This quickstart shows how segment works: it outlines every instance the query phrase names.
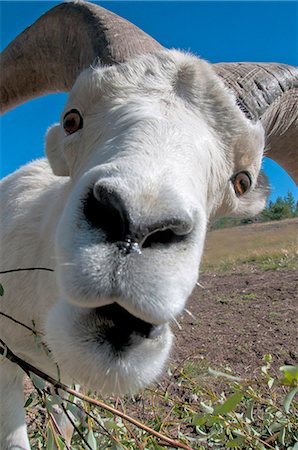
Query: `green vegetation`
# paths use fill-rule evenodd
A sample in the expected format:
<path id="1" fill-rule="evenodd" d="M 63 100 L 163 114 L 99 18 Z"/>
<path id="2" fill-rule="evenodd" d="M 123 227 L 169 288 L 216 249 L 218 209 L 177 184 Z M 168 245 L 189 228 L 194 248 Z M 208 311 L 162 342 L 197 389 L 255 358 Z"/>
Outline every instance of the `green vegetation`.
<path id="1" fill-rule="evenodd" d="M 202 363 L 186 362 L 182 367 L 173 369 L 167 384 L 144 392 L 138 401 L 143 403 L 145 412 L 143 423 L 157 431 L 171 437 L 190 450 L 217 449 L 241 449 L 264 450 L 268 449 L 283 450 L 298 450 L 298 415 L 295 397 L 298 390 L 298 366 L 284 366 L 280 368 L 280 375 L 276 377 L 271 368 L 272 356 L 266 355 L 258 376 L 247 379 L 236 377 L 227 369 L 223 372 L 207 369 Z M 147 432 L 133 426 L 125 420 L 91 405 L 87 402 L 73 403 L 74 399 L 72 396 L 67 403 L 67 411 L 71 412 L 76 428 L 71 445 L 71 450 L 82 450 L 87 447 L 93 450 L 108 449 L 129 449 L 158 450 L 177 447 L 162 442 Z M 34 377 L 33 381 L 40 393 L 32 392 L 26 403 L 27 408 L 38 407 L 38 412 L 46 415 L 46 425 L 35 429 L 31 434 L 31 441 L 34 449 L 45 448 L 51 450 L 56 442 L 61 450 L 68 448 L 54 426 L 53 411 L 63 404 L 59 396 L 50 394 L 43 382 Z M 116 403 L 121 410 L 129 410 L 136 402 L 132 400 L 121 401 L 117 398 Z M 174 382 L 177 388 L 174 392 L 169 388 Z M 89 445 L 83 444 L 82 436 Z"/>
<path id="2" fill-rule="evenodd" d="M 293 194 L 289 191 L 287 195 L 283 198 L 278 196 L 275 202 L 270 201 L 268 205 L 265 209 L 260 215 L 263 221 L 270 220 L 281 220 L 287 218 L 292 218 L 298 216 L 298 202 L 295 201 Z"/>
<path id="3" fill-rule="evenodd" d="M 257 223 L 270 221 L 281 220 L 285 219 L 290 218 L 298 217 L 298 200 L 296 203 L 293 195 L 291 191 L 289 191 L 285 197 L 277 197 L 275 201 L 270 201 L 267 206 L 258 216 L 254 217 L 250 217 L 242 219 L 233 217 L 224 217 L 219 219 L 212 224 L 211 229 L 218 229 L 231 227 L 253 223 Z"/>
<path id="4" fill-rule="evenodd" d="M 262 271 L 285 269 L 298 269 L 298 254 L 294 247 L 293 247 L 288 250 L 286 250 L 270 255 L 265 252 L 264 254 L 259 254 L 245 255 L 241 258 L 228 257 L 225 259 L 219 260 L 214 263 L 204 263 L 200 271 L 204 273 L 212 272 L 215 270 L 219 273 L 227 273 L 239 270 L 243 273 L 247 271 L 250 272 L 252 268 Z M 241 267 L 241 269 L 237 269 L 237 267 Z M 207 259 L 207 255 L 205 259 Z"/>
<path id="5" fill-rule="evenodd" d="M 251 270 L 252 265 L 262 271 L 282 269 L 296 269 L 298 265 L 297 224 L 297 219 L 293 218 L 282 221 L 253 224 L 238 227 L 213 230 L 208 233 L 206 242 L 201 271 L 206 272 L 213 272 L 226 273 L 232 271 L 242 271 Z"/>
<path id="6" fill-rule="evenodd" d="M 242 294 L 242 298 L 245 300 L 253 300 L 257 298 L 257 295 L 253 293 L 249 293 L 251 294 Z"/>

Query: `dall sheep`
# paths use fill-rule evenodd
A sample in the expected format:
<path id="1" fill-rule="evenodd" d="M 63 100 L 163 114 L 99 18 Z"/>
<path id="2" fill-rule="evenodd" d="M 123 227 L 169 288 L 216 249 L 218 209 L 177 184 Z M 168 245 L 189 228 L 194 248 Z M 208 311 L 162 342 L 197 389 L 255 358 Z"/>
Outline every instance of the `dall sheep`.
<path id="1" fill-rule="evenodd" d="M 108 395 L 133 393 L 155 380 L 160 374 L 171 348 L 172 338 L 169 323 L 181 313 L 196 283 L 208 221 L 223 214 L 255 214 L 264 207 L 266 195 L 264 179 L 260 171 L 264 148 L 265 130 L 269 154 L 297 180 L 298 174 L 295 152 L 297 141 L 297 68 L 277 64 L 232 64 L 212 65 L 189 54 L 165 49 L 135 26 L 94 4 L 76 2 L 57 5 L 12 42 L 2 54 L 1 103 L 4 112 L 22 102 L 45 93 L 71 90 L 59 123 L 49 129 L 46 140 L 47 159 L 35 160 L 1 181 L 1 263 L 3 270 L 25 267 L 45 267 L 55 270 L 24 272 L 4 275 L 5 299 L 2 303 L 2 311 L 30 327 L 34 321 L 52 355 L 52 360 L 36 345 L 31 332 L 5 318 L 1 318 L 2 338 L 16 355 L 55 377 L 58 363 L 63 383 L 80 383 Z M 30 449 L 23 408 L 22 371 L 10 361 L 3 359 L 1 379 L 1 449 Z"/>

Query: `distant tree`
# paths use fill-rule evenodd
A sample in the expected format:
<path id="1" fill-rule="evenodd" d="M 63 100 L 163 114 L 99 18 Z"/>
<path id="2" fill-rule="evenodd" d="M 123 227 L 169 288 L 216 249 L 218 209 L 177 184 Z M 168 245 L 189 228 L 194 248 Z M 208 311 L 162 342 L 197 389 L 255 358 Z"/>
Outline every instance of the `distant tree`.
<path id="1" fill-rule="evenodd" d="M 270 220 L 280 220 L 283 218 L 288 218 L 290 213 L 288 206 L 288 205 L 285 200 L 281 197 L 277 197 L 276 201 L 274 202 L 270 202 L 269 205 L 269 214 Z"/>
<path id="2" fill-rule="evenodd" d="M 279 220 L 287 218 L 296 217 L 298 216 L 298 211 L 297 204 L 291 191 L 288 191 L 287 195 L 283 198 L 278 196 L 275 201 L 270 201 L 267 207 L 263 211 L 260 216 L 260 221 L 271 220 Z"/>
<path id="3" fill-rule="evenodd" d="M 290 211 L 291 217 L 294 217 L 297 209 L 297 205 L 295 201 L 294 197 L 291 191 L 288 191 L 288 192 L 285 198 L 286 201 L 289 209 Z"/>
<path id="4" fill-rule="evenodd" d="M 270 200 L 267 206 L 258 216 L 254 217 L 248 217 L 243 219 L 227 216 L 221 218 L 216 221 L 211 225 L 211 229 L 227 228 L 242 225 L 258 222 L 287 219 L 286 218 L 298 217 L 298 200 L 296 203 L 292 192 L 288 191 L 287 195 L 284 197 L 278 196 L 275 201 Z"/>

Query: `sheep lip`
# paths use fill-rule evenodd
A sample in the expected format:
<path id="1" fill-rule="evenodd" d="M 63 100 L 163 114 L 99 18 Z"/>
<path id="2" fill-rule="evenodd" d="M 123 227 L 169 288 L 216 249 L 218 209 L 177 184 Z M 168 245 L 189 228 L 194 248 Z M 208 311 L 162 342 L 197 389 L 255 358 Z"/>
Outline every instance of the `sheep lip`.
<path id="1" fill-rule="evenodd" d="M 166 325 L 155 325 L 144 321 L 132 315 L 125 309 L 116 303 L 96 308 L 96 315 L 101 320 L 104 325 L 105 331 L 105 339 L 117 348 L 124 347 L 131 344 L 132 339 L 132 335 L 147 339 L 157 339 L 164 331 Z"/>

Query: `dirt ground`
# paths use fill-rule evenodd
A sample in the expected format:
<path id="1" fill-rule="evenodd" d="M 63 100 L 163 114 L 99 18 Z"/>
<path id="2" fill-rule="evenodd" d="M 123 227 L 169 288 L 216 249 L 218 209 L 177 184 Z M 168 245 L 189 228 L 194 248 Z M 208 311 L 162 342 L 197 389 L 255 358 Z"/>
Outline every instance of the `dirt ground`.
<path id="1" fill-rule="evenodd" d="M 293 365 L 298 364 L 298 274 L 296 270 L 282 269 L 277 270 L 259 271 L 252 266 L 251 273 L 208 274 L 200 276 L 200 285 L 196 287 L 188 301 L 185 312 L 179 319 L 179 324 L 172 324 L 172 330 L 175 336 L 174 344 L 168 364 L 172 367 L 180 366 L 184 361 L 195 362 L 202 361 L 202 365 L 206 370 L 208 366 L 218 370 L 229 367 L 235 375 L 247 376 L 252 377 L 263 363 L 263 355 L 270 353 L 273 358 L 272 366 L 277 369 L 282 365 L 286 364 Z M 25 392 L 31 391 L 31 384 L 26 379 L 25 386 Z"/>
<path id="2" fill-rule="evenodd" d="M 187 307 L 193 317 L 185 312 L 180 321 L 181 329 L 175 326 L 176 343 L 172 356 L 172 360 L 177 363 L 188 355 L 205 360 L 214 368 L 229 366 L 237 375 L 253 375 L 254 370 L 261 365 L 263 356 L 267 353 L 272 354 L 274 367 L 278 367 L 284 364 L 298 364 L 298 276 L 297 271 L 288 269 L 272 270 L 262 272 L 252 267 L 250 273 L 231 273 L 224 275 L 215 274 L 203 275 L 200 279 L 200 286 L 196 288 L 188 302 Z"/>

